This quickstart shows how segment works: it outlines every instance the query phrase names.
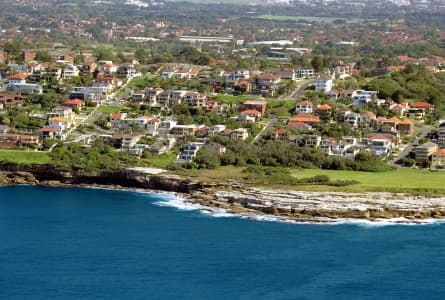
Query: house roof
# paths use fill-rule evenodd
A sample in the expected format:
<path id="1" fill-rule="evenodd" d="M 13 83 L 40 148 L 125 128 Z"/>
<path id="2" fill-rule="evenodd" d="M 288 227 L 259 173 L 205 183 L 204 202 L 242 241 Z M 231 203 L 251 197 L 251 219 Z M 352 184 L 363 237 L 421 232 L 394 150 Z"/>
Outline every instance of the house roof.
<path id="1" fill-rule="evenodd" d="M 372 136 L 368 137 L 368 140 L 372 141 L 375 140 L 392 140 L 392 139 L 386 136 L 380 135 L 375 135 L 377 136 Z"/>
<path id="2" fill-rule="evenodd" d="M 61 130 L 59 129 L 47 127 L 44 127 L 40 129 L 39 132 L 61 132 Z"/>
<path id="3" fill-rule="evenodd" d="M 58 123 L 60 123 L 66 121 L 64 118 L 60 118 L 57 117 L 49 119 L 49 122 Z"/>
<path id="4" fill-rule="evenodd" d="M 272 131 L 272 134 L 279 134 L 277 135 L 283 134 L 287 134 L 287 130 L 283 128 L 282 128 Z"/>
<path id="5" fill-rule="evenodd" d="M 107 63 L 102 66 L 106 68 L 116 67 L 116 65 L 111 63 Z"/>
<path id="6" fill-rule="evenodd" d="M 81 100 L 76 98 L 76 99 L 69 100 L 64 102 L 64 105 L 83 105 L 84 103 L 85 102 Z"/>
<path id="7" fill-rule="evenodd" d="M 295 127 L 308 127 L 309 125 L 303 122 L 299 121 L 293 121 L 289 120 L 288 122 L 288 126 Z"/>
<path id="8" fill-rule="evenodd" d="M 241 114 L 246 115 L 261 115 L 261 112 L 259 112 L 256 110 L 249 109 L 241 111 Z"/>
<path id="9" fill-rule="evenodd" d="M 413 125 L 414 123 L 414 122 L 408 119 L 406 119 L 402 121 L 401 120 L 400 125 Z"/>
<path id="10" fill-rule="evenodd" d="M 417 101 L 419 102 L 416 102 L 412 104 L 411 103 L 411 107 L 418 108 L 429 108 L 433 106 L 430 103 L 421 101 Z"/>
<path id="11" fill-rule="evenodd" d="M 316 109 L 321 110 L 330 110 L 333 108 L 328 104 L 324 104 L 317 107 L 319 108 Z"/>
<path id="12" fill-rule="evenodd" d="M 441 156 L 445 156 L 445 149 L 442 149 L 437 151 L 433 153 L 432 154 L 432 155 L 436 155 L 436 156 L 440 155 Z"/>
<path id="13" fill-rule="evenodd" d="M 376 117 L 374 113 L 369 111 L 367 112 L 365 112 L 361 114 L 361 117 L 375 118 Z"/>
<path id="14" fill-rule="evenodd" d="M 122 119 L 124 118 L 124 114 L 118 113 L 114 113 L 116 114 L 112 114 L 109 116 L 113 119 Z"/>
<path id="15" fill-rule="evenodd" d="M 314 104 L 310 101 L 304 100 L 306 101 L 302 101 L 298 103 L 297 102 L 297 106 L 307 106 L 312 105 Z"/>
<path id="16" fill-rule="evenodd" d="M 290 118 L 288 122 L 302 122 L 307 123 L 305 122 L 315 123 L 319 123 L 320 121 L 320 120 L 317 116 L 307 113 L 300 113 Z"/>
<path id="17" fill-rule="evenodd" d="M 28 76 L 26 74 L 20 73 L 15 74 L 11 75 L 7 78 L 12 79 L 18 79 L 23 80 L 27 78 Z"/>

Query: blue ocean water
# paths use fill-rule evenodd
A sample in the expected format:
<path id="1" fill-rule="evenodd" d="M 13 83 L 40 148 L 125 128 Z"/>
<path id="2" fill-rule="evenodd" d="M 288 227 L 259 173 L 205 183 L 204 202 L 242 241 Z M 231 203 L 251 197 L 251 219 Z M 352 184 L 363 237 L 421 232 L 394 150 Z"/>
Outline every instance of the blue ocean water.
<path id="1" fill-rule="evenodd" d="M 445 298 L 445 225 L 399 226 L 375 227 L 351 225 L 301 225 L 272 222 L 264 222 L 235 218 L 216 218 L 193 211 L 183 211 L 157 205 L 158 201 L 169 201 L 165 196 L 131 192 L 87 189 L 61 189 L 32 186 L 0 186 L 0 299 L 441 299 Z"/>

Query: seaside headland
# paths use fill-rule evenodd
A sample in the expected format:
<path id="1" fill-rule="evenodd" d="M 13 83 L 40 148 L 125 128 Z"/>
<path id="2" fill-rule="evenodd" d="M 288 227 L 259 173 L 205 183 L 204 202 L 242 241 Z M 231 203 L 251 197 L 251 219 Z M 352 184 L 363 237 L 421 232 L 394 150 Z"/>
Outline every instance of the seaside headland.
<path id="1" fill-rule="evenodd" d="M 0 184 L 35 184 L 60 187 L 82 186 L 87 187 L 102 187 L 114 189 L 141 189 L 180 193 L 186 202 L 223 210 L 231 214 L 257 214 L 272 215 L 290 220 L 302 221 L 333 222 L 343 219 L 375 220 L 400 218 L 410 222 L 415 222 L 428 219 L 445 219 L 445 196 L 419 196 L 403 193 L 368 192 L 364 193 L 330 192 L 304 191 L 280 189 L 258 188 L 247 186 L 237 183 L 209 183 L 191 179 L 158 169 L 142 168 L 129 168 L 119 172 L 92 172 L 60 170 L 50 165 L 21 166 L 10 164 L 3 166 L 0 172 Z"/>

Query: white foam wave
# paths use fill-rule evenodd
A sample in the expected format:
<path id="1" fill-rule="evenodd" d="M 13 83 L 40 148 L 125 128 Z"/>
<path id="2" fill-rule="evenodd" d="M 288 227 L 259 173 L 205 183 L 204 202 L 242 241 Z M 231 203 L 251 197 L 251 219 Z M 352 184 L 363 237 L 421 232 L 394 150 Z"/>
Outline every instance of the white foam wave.
<path id="1" fill-rule="evenodd" d="M 372 228 L 399 225 L 409 226 L 438 224 L 445 223 L 445 220 L 431 219 L 413 220 L 402 218 L 367 220 L 350 219 L 314 218 L 300 219 L 296 220 L 278 216 L 264 214 L 248 213 L 230 213 L 225 209 L 206 206 L 200 204 L 190 203 L 183 198 L 178 196 L 179 197 L 171 197 L 155 202 L 156 205 L 175 208 L 186 211 L 198 211 L 203 214 L 218 218 L 223 218 L 234 217 L 258 221 L 276 222 L 294 224 L 332 225 L 353 225 L 363 227 Z"/>

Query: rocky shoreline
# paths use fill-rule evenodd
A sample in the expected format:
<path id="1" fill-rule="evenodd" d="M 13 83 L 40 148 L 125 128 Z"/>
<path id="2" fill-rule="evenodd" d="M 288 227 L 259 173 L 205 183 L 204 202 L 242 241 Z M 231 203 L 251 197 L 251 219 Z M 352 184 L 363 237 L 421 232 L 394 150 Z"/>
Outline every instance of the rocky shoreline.
<path id="1" fill-rule="evenodd" d="M 67 172 L 57 170 L 50 166 L 43 166 L 25 167 L 11 166 L 0 172 L 0 184 L 32 184 L 61 187 L 71 187 L 76 186 L 87 187 L 100 187 L 114 189 L 139 189 L 179 193 L 187 203 L 199 204 L 206 207 L 221 209 L 230 214 L 258 214 L 271 215 L 290 220 L 301 221 L 319 220 L 321 222 L 328 222 L 343 219 L 351 219 L 375 221 L 385 219 L 395 219 L 399 218 L 409 221 L 415 222 L 428 219 L 445 219 L 445 197 L 430 198 L 413 196 L 401 193 L 365 193 L 309 192 L 282 190 L 274 190 L 244 187 L 238 184 L 208 184 L 153 169 L 134 168 L 114 173 L 101 173 Z"/>

